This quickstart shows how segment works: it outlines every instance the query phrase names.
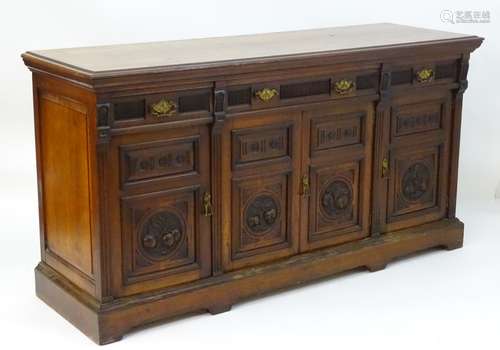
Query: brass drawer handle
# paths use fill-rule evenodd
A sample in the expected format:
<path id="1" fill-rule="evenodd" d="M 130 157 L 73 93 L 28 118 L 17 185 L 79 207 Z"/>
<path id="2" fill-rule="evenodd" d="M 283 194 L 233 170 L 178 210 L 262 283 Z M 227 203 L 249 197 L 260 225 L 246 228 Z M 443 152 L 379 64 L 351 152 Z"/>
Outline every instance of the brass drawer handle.
<path id="1" fill-rule="evenodd" d="M 161 100 L 151 105 L 151 112 L 153 116 L 158 117 L 169 117 L 173 115 L 176 111 L 177 107 L 175 103 L 175 102 L 172 101 L 165 98 L 162 98 Z"/>
<path id="2" fill-rule="evenodd" d="M 309 177 L 306 175 L 305 174 L 302 178 L 302 193 L 304 196 L 308 196 L 310 193 L 310 184 Z"/>
<path id="3" fill-rule="evenodd" d="M 203 215 L 209 217 L 207 216 L 212 216 L 213 214 L 211 199 L 211 194 L 207 192 L 205 192 L 203 198 Z"/>
<path id="4" fill-rule="evenodd" d="M 434 77 L 434 73 L 433 69 L 429 68 L 425 68 L 427 69 L 422 69 L 418 71 L 417 70 L 416 77 L 418 82 L 421 83 L 431 82 L 432 81 Z"/>
<path id="5" fill-rule="evenodd" d="M 267 102 L 274 98 L 274 97 L 278 95 L 278 91 L 276 89 L 272 88 L 265 88 L 255 92 L 255 96 L 257 97 L 264 102 Z"/>
<path id="6" fill-rule="evenodd" d="M 336 81 L 334 84 L 334 90 L 337 95 L 343 95 L 348 94 L 354 91 L 355 87 L 355 82 L 351 80 L 343 79 L 342 80 Z"/>

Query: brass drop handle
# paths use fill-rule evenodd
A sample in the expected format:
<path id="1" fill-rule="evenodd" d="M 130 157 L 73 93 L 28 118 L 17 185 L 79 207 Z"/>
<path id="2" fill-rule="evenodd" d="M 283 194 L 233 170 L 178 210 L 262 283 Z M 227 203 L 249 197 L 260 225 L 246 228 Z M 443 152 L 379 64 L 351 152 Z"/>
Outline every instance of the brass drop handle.
<path id="1" fill-rule="evenodd" d="M 344 79 L 334 82 L 334 90 L 335 94 L 340 95 L 345 95 L 350 93 L 354 91 L 356 87 L 356 85 L 354 81 L 346 79 Z"/>
<path id="2" fill-rule="evenodd" d="M 389 172 L 389 160 L 386 158 L 384 158 L 382 162 L 382 176 L 383 178 L 387 177 L 387 176 Z"/>
<path id="3" fill-rule="evenodd" d="M 264 102 L 267 102 L 274 98 L 274 97 L 278 95 L 278 91 L 276 89 L 272 88 L 265 88 L 255 92 L 255 96 L 257 97 Z"/>
<path id="4" fill-rule="evenodd" d="M 310 194 L 310 183 L 308 175 L 304 175 L 302 178 L 302 195 L 307 196 Z"/>
<path id="5" fill-rule="evenodd" d="M 151 114 L 155 117 L 161 118 L 162 117 L 169 117 L 173 115 L 176 111 L 177 107 L 175 103 L 171 100 L 165 99 L 167 98 L 163 98 L 157 102 L 152 104 L 151 107 Z"/>
<path id="6" fill-rule="evenodd" d="M 418 82 L 421 83 L 431 82 L 432 81 L 434 77 L 434 73 L 433 69 L 429 68 L 425 68 L 418 71 L 417 70 L 416 77 Z"/>
<path id="7" fill-rule="evenodd" d="M 205 192 L 203 198 L 203 215 L 207 217 L 213 215 L 213 212 L 211 200 L 211 194 L 207 192 Z"/>

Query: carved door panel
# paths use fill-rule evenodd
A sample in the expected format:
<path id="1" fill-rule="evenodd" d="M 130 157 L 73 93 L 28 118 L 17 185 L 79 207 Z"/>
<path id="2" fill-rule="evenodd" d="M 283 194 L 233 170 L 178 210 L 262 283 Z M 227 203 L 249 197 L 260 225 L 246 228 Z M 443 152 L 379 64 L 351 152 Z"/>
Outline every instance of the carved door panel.
<path id="1" fill-rule="evenodd" d="M 112 172 L 117 183 L 111 198 L 116 196 L 121 204 L 110 206 L 112 220 L 112 246 L 121 248 L 112 250 L 113 285 L 118 295 L 127 295 L 165 287 L 198 279 L 209 275 L 211 270 L 211 243 L 210 218 L 204 215 L 204 198 L 210 191 L 209 162 L 209 145 L 208 128 L 203 126 L 186 129 L 175 129 L 163 132 L 119 136 L 113 139 L 112 164 L 118 165 Z"/>
<path id="2" fill-rule="evenodd" d="M 362 238 L 368 235 L 369 225 L 372 155 L 373 103 L 355 104 L 338 103 L 330 107 L 306 112 L 303 121 L 303 143 L 308 146 L 303 153 L 302 196 L 301 251 L 308 250 Z"/>
<path id="3" fill-rule="evenodd" d="M 222 171 L 223 242 L 222 253 L 223 266 L 226 271 L 265 262 L 292 255 L 298 251 L 298 170 L 300 166 L 300 136 L 299 131 L 300 113 L 294 112 L 281 115 L 254 115 L 250 118 L 238 117 L 228 120 L 223 131 L 222 148 L 228 152 L 223 152 Z"/>
<path id="4" fill-rule="evenodd" d="M 400 229 L 440 219 L 445 217 L 447 208 L 449 160 L 448 154 L 450 134 L 450 122 L 451 94 L 447 91 L 436 90 L 431 94 L 422 93 L 394 99 L 388 118 L 390 125 L 390 131 L 387 142 L 385 164 L 381 165 L 380 175 L 386 182 L 386 195 L 383 207 L 385 211 L 383 219 L 382 232 Z"/>

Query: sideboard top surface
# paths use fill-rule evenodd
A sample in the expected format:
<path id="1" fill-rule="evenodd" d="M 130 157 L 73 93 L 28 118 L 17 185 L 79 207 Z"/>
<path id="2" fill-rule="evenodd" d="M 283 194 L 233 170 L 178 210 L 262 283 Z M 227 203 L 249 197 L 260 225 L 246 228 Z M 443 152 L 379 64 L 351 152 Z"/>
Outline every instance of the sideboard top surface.
<path id="1" fill-rule="evenodd" d="M 260 63 L 270 59 L 291 58 L 299 58 L 304 55 L 325 54 L 337 54 L 375 48 L 395 48 L 408 45 L 437 44 L 452 41 L 472 41 L 471 46 L 479 46 L 481 38 L 474 36 L 388 23 L 373 24 L 294 31 L 249 35 L 131 44 L 32 51 L 28 51 L 23 57 L 29 66 L 31 61 L 42 61 L 47 65 L 54 65 L 89 76 L 99 75 L 104 76 L 117 71 L 125 74 L 146 72 L 156 69 L 161 72 L 175 71 L 181 69 L 219 67 L 226 65 Z"/>

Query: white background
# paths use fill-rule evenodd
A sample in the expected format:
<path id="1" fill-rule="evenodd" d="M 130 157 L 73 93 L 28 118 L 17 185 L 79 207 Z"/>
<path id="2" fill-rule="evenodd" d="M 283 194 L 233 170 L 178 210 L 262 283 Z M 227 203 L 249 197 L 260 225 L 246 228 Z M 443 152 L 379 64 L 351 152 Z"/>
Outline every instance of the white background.
<path id="1" fill-rule="evenodd" d="M 279 347 L 294 348 L 368 348 L 373 349 L 472 348 L 491 349 L 500 347 L 500 237 L 500 201 L 493 199 L 496 190 L 500 197 L 500 53 L 500 7 L 498 1 L 368 1 L 364 2 L 304 0 L 300 1 L 257 0 L 243 1 L 155 1 L 97 0 L 75 1 L 5 1 L 0 9 L 0 291 L 0 346 L 6 350 L 14 346 L 29 346 L 79 349 L 94 347 L 92 342 L 35 297 L 33 269 L 39 259 L 38 221 L 32 101 L 30 73 L 23 65 L 20 54 L 27 50 L 242 34 L 381 22 L 392 22 L 483 36 L 487 39 L 471 58 L 469 84 L 464 103 L 458 202 L 458 215 L 466 224 L 465 248 L 449 252 L 436 250 L 391 263 L 386 270 L 371 274 L 367 272 L 348 273 L 338 277 L 273 296 L 236 305 L 231 312 L 213 316 L 204 314 L 154 326 L 131 334 L 108 348 L 233 348 Z M 441 22 L 441 10 L 477 10 L 490 12 L 491 24 L 453 24 Z"/>

